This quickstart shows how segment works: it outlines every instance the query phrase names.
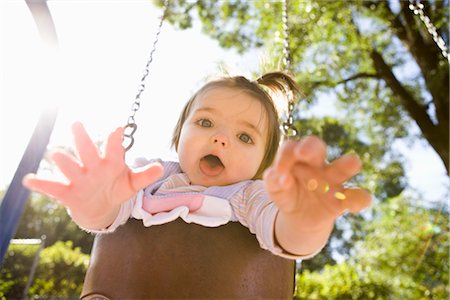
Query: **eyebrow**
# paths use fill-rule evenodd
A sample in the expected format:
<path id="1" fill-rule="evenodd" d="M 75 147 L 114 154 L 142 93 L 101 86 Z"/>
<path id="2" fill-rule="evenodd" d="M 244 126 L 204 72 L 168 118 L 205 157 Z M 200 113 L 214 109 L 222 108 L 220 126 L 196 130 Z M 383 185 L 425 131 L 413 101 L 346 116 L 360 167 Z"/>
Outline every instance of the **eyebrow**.
<path id="1" fill-rule="evenodd" d="M 209 107 L 201 107 L 199 108 L 194 110 L 193 113 L 196 113 L 204 111 L 209 112 L 216 112 L 219 110 Z"/>
<path id="2" fill-rule="evenodd" d="M 257 126 L 246 120 L 239 120 L 238 123 L 239 123 L 245 127 L 246 127 L 252 131 L 254 131 L 258 136 L 262 137 L 262 135 Z M 193 113 L 206 112 L 217 112 L 221 113 L 217 109 L 209 107 L 201 107 L 193 111 Z"/>
<path id="3" fill-rule="evenodd" d="M 255 132 L 258 136 L 262 137 L 262 135 L 257 126 L 256 126 L 250 122 L 245 120 L 243 120 L 238 123 L 240 123 L 244 126 L 250 129 L 250 130 Z"/>

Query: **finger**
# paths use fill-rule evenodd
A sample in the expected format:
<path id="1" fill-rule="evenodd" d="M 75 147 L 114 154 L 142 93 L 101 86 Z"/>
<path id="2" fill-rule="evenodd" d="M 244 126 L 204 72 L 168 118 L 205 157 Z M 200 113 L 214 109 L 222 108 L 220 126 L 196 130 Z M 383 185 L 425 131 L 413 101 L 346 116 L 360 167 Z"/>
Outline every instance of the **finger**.
<path id="1" fill-rule="evenodd" d="M 314 167 L 321 167 L 325 164 L 327 153 L 327 145 L 323 140 L 316 136 L 308 136 L 299 141 L 295 148 L 295 154 L 298 162 L 304 163 Z"/>
<path id="2" fill-rule="evenodd" d="M 266 190 L 271 193 L 277 193 L 285 190 L 290 187 L 293 182 L 291 176 L 282 175 L 282 176 L 274 169 L 276 168 L 269 168 L 264 172 L 263 179 L 265 183 L 266 187 Z"/>
<path id="3" fill-rule="evenodd" d="M 265 188 L 271 199 L 281 210 L 287 211 L 291 209 L 297 203 L 294 201 L 290 201 L 292 193 L 292 188 L 294 183 L 294 179 L 292 176 L 286 177 L 280 177 L 278 173 L 272 168 L 268 168 L 264 174 L 263 177 Z"/>
<path id="4" fill-rule="evenodd" d="M 75 180 L 77 177 L 78 179 L 81 174 L 81 167 L 79 163 L 71 154 L 59 150 L 52 153 L 51 154 L 51 159 L 53 160 L 65 177 L 71 181 Z"/>
<path id="5" fill-rule="evenodd" d="M 341 199 L 343 209 L 351 212 L 352 213 L 357 213 L 366 208 L 370 206 L 372 199 L 371 194 L 366 190 L 359 188 L 348 188 L 342 192 L 345 196 L 345 198 Z"/>
<path id="6" fill-rule="evenodd" d="M 335 184 L 341 184 L 347 181 L 357 174 L 361 170 L 362 164 L 360 158 L 355 154 L 349 154 L 341 157 L 329 164 L 326 168 L 327 177 Z"/>
<path id="7" fill-rule="evenodd" d="M 100 160 L 98 149 L 90 138 L 86 131 L 84 127 L 79 121 L 73 124 L 72 128 L 75 140 L 75 144 L 82 163 L 84 166 L 89 167 L 95 166 Z"/>
<path id="8" fill-rule="evenodd" d="M 274 164 L 274 168 L 273 172 L 276 172 L 286 174 L 289 172 L 292 166 L 295 162 L 294 160 L 295 156 L 294 151 L 296 143 L 296 142 L 287 140 L 289 141 L 284 142 L 278 152 Z"/>
<path id="9" fill-rule="evenodd" d="M 64 183 L 46 180 L 41 179 L 37 178 L 35 174 L 29 174 L 24 177 L 22 181 L 23 185 L 29 189 L 59 200 L 63 203 L 67 197 L 67 193 L 69 190 L 69 186 Z"/>
<path id="10" fill-rule="evenodd" d="M 106 146 L 105 151 L 105 159 L 117 162 L 123 163 L 124 161 L 125 150 L 122 144 L 124 128 L 120 127 L 113 132 L 109 135 Z"/>
<path id="11" fill-rule="evenodd" d="M 276 160 L 274 164 L 278 172 L 285 174 L 289 172 L 293 165 L 297 163 L 303 163 L 310 166 L 317 167 L 321 167 L 325 164 L 326 154 L 326 145 L 320 138 L 313 136 L 308 136 L 298 142 L 288 141 L 283 144 L 279 152 Z"/>
<path id="12" fill-rule="evenodd" d="M 131 185 L 135 192 L 146 187 L 150 184 L 154 182 L 158 179 L 163 175 L 163 166 L 159 163 L 153 163 L 141 168 L 132 171 L 131 176 Z"/>

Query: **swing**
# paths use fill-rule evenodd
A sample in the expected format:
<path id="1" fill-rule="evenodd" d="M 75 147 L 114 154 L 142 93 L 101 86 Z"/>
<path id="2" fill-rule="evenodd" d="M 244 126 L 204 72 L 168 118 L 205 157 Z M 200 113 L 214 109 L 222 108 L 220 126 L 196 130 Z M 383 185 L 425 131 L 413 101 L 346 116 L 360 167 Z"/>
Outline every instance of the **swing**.
<path id="1" fill-rule="evenodd" d="M 86 275 L 81 299 L 115 299 L 119 298 L 148 299 L 152 298 L 215 299 L 221 298 L 240 299 L 268 298 L 273 299 L 292 299 L 295 286 L 295 262 L 273 255 L 269 252 L 260 248 L 255 236 L 245 227 L 235 221 L 219 227 L 208 228 L 195 224 L 188 224 L 179 219 L 159 226 L 143 227 L 140 220 L 130 219 L 111 234 L 100 234 L 96 236 L 91 255 L 90 265 Z M 140 87 L 138 94 L 132 108 L 132 113 L 125 128 L 129 131 L 124 135 L 128 140 L 127 151 L 134 143 L 133 135 L 137 128 L 134 117 L 140 106 L 140 96 L 145 86 L 144 81 L 149 72 L 149 66 L 167 9 L 168 1 L 164 1 L 164 11 Z M 284 35 L 283 63 L 286 71 L 290 70 L 291 58 L 290 54 L 287 0 L 283 4 L 283 14 L 282 19 Z M 295 137 L 298 133 L 293 120 L 294 101 L 292 95 L 288 98 L 287 117 L 282 126 L 285 137 Z"/>
<path id="2" fill-rule="evenodd" d="M 215 299 L 219 298 L 240 299 L 268 298 L 273 299 L 292 299 L 295 286 L 295 261 L 276 256 L 261 248 L 255 236 L 246 227 L 235 221 L 219 227 L 208 228 L 195 224 L 189 224 L 179 219 L 162 225 L 145 227 L 140 220 L 130 219 L 113 233 L 97 235 L 94 241 L 90 263 L 85 279 L 81 299 L 120 299 L 124 298 L 141 299 L 179 298 L 188 299 Z M 132 107 L 132 112 L 125 127 L 125 149 L 129 150 L 135 141 L 133 135 L 136 131 L 135 115 L 140 106 L 140 99 L 146 77 L 149 73 L 149 67 L 167 10 L 168 4 L 165 0 L 164 10 L 141 82 L 139 90 Z M 286 136 L 298 135 L 293 123 L 294 100 L 290 97 L 288 105 L 288 119 L 282 124 Z M 287 4 L 285 0 L 283 12 L 283 22 L 285 37 L 284 62 L 287 71 L 290 64 L 287 19 Z"/>
<path id="3" fill-rule="evenodd" d="M 102 299 L 131 298 L 135 299 L 162 298 L 185 298 L 189 299 L 208 298 L 260 298 L 260 294 L 268 298 L 284 299 L 292 298 L 294 287 L 295 262 L 275 256 L 260 248 L 255 236 L 249 232 L 247 228 L 237 223 L 229 223 L 220 227 L 208 228 L 194 224 L 187 224 L 179 219 L 163 225 L 144 228 L 139 220 L 130 219 L 127 223 L 117 229 L 114 233 L 97 235 L 93 246 L 90 265 L 86 276 L 81 299 Z M 163 14 L 145 73 L 141 81 L 140 89 L 132 108 L 132 113 L 125 128 L 129 131 L 124 136 L 129 140 L 126 149 L 130 149 L 134 142 L 133 135 L 137 128 L 134 117 L 140 105 L 140 96 L 145 87 L 144 82 L 147 75 L 165 14 Z M 285 67 L 289 70 L 290 62 L 288 31 L 287 0 L 283 4 L 283 24 L 285 37 L 284 60 Z M 287 137 L 297 135 L 292 116 L 294 102 L 291 96 L 288 105 L 288 118 L 282 125 Z M 443 56 L 449 58 L 447 50 L 440 46 Z M 412 6 L 416 11 L 420 13 L 420 7 Z M 165 0 L 164 5 L 166 11 L 169 2 Z M 0 208 L 0 213 L 8 210 Z"/>

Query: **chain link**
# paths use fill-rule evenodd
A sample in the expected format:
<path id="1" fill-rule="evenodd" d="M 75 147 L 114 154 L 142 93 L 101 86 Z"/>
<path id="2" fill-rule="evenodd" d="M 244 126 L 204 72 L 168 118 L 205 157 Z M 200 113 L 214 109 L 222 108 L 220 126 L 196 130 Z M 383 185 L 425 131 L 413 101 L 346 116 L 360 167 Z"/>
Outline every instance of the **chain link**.
<path id="1" fill-rule="evenodd" d="M 284 55 L 283 60 L 284 68 L 286 71 L 290 70 L 291 66 L 291 61 L 290 44 L 289 35 L 290 35 L 288 23 L 289 19 L 288 18 L 288 9 L 289 3 L 288 5 L 288 0 L 283 0 L 282 16 L 282 20 L 283 32 L 284 41 L 283 46 L 284 44 L 283 55 Z"/>
<path id="2" fill-rule="evenodd" d="M 423 10 L 424 6 L 419 0 L 409 0 L 409 8 L 415 15 L 419 15 L 420 18 L 425 25 L 429 33 L 431 34 L 434 41 L 441 51 L 442 55 L 450 62 L 450 55 L 443 39 L 439 35 L 436 28 L 433 24 L 428 16 L 426 16 Z"/>
<path id="3" fill-rule="evenodd" d="M 158 42 L 162 27 L 164 21 L 167 15 L 169 4 L 169 0 L 164 0 L 163 5 L 163 12 L 158 25 L 157 30 L 149 56 L 149 58 L 145 66 L 144 72 L 139 84 L 137 93 L 134 101 L 131 107 L 131 113 L 128 118 L 127 123 L 124 128 L 124 137 L 126 146 L 124 145 L 126 152 L 133 146 L 134 142 L 134 134 L 137 129 L 137 125 L 135 121 L 135 117 L 137 112 L 140 108 L 141 104 L 141 96 L 146 86 L 145 81 L 150 72 L 150 66 L 153 60 L 153 55 L 156 50 L 156 46 Z"/>
<path id="4" fill-rule="evenodd" d="M 288 7 L 289 5 L 288 0 L 283 0 L 282 17 L 283 32 L 284 38 L 283 61 L 284 68 L 286 72 L 290 71 L 292 62 L 290 48 L 290 43 L 289 36 L 290 38 Z M 298 131 L 294 124 L 294 119 L 293 114 L 295 106 L 293 93 L 290 90 L 287 96 L 288 96 L 288 104 L 287 117 L 282 126 L 284 134 L 287 138 L 293 138 L 298 135 Z"/>

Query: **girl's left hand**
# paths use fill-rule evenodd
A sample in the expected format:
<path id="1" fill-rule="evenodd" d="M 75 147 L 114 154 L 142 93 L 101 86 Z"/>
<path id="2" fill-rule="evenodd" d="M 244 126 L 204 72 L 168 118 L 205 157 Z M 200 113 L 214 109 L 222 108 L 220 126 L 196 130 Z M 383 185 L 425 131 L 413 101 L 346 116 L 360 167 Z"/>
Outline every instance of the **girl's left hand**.
<path id="1" fill-rule="evenodd" d="M 264 181 L 270 197 L 282 213 L 298 217 L 304 230 L 316 230 L 333 222 L 338 217 L 346 211 L 356 213 L 370 205 L 371 201 L 371 196 L 369 192 L 358 187 L 347 188 L 342 185 L 361 170 L 361 162 L 356 154 L 345 155 L 330 163 L 326 162 L 326 145 L 319 137 L 309 136 L 297 142 L 288 141 L 283 144 L 273 165 L 264 173 Z"/>

